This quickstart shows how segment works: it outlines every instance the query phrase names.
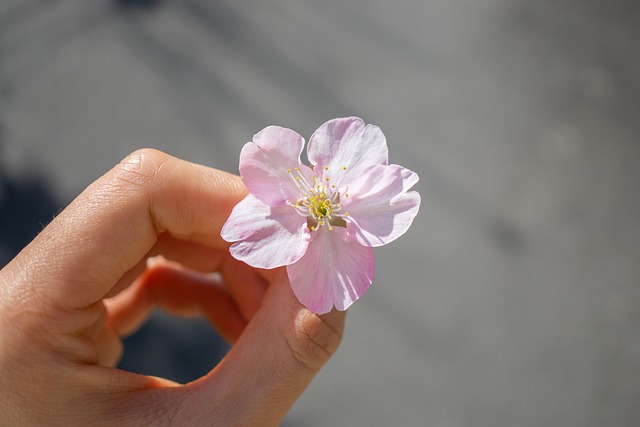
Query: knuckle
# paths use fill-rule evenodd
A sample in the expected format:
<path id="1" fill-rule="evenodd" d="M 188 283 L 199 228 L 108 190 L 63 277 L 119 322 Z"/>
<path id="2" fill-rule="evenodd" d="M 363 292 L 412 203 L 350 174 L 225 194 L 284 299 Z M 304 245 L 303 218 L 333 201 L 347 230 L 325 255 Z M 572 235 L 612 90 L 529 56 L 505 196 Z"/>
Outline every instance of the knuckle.
<path id="1" fill-rule="evenodd" d="M 162 166 L 171 156 L 157 150 L 147 148 L 143 148 L 135 151 L 123 159 L 116 168 L 115 175 L 116 179 L 125 183 L 143 187 L 153 180 Z"/>
<path id="2" fill-rule="evenodd" d="M 319 371 L 322 367 L 336 351 L 342 339 L 342 328 L 335 324 L 325 317 L 317 315 L 306 310 L 301 310 L 295 321 L 295 332 L 292 338 L 286 339 L 294 360 L 303 368 L 315 372 Z"/>

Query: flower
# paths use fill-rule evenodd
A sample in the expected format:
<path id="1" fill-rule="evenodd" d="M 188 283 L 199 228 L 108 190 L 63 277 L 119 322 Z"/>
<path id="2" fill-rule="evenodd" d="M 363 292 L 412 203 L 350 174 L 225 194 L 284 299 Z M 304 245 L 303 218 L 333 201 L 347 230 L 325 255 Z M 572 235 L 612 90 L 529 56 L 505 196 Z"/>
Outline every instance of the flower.
<path id="1" fill-rule="evenodd" d="M 417 174 L 398 165 L 389 165 L 386 138 L 376 125 L 366 125 L 359 117 L 332 119 L 318 128 L 308 142 L 307 153 L 311 166 L 304 165 L 300 159 L 305 140 L 293 130 L 275 126 L 266 127 L 242 148 L 239 167 L 242 179 L 250 193 L 236 205 L 221 232 L 223 239 L 234 244 L 229 248 L 232 256 L 254 267 L 268 269 L 285 266 L 294 293 L 301 303 L 317 314 L 327 313 L 334 307 L 344 311 L 370 288 L 374 274 L 374 258 L 372 248 L 389 243 L 407 231 L 419 209 L 420 197 L 416 191 L 408 191 L 418 180 Z"/>

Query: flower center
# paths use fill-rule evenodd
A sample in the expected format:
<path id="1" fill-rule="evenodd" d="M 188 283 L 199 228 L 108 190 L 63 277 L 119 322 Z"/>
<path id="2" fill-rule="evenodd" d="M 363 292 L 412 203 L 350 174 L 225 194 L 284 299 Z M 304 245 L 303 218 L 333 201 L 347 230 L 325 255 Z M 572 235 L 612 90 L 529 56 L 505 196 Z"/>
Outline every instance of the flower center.
<path id="1" fill-rule="evenodd" d="M 312 216 L 318 218 L 322 218 L 333 213 L 334 209 L 333 210 L 334 206 L 331 201 L 324 196 L 318 197 L 310 197 L 309 210 Z"/>
<path id="2" fill-rule="evenodd" d="M 311 184 L 301 173 L 298 168 L 294 168 L 294 173 L 288 168 L 288 172 L 298 187 L 300 196 L 295 202 L 287 201 L 299 214 L 306 217 L 309 229 L 313 231 L 325 225 L 326 225 L 328 230 L 333 230 L 333 226 L 337 226 L 346 227 L 345 217 L 348 217 L 348 212 L 341 213 L 342 208 L 340 203 L 341 195 L 336 186 L 330 183 L 330 178 L 326 175 L 323 180 L 313 175 Z M 348 193 L 341 196 L 348 197 Z M 327 166 L 324 171 L 328 171 Z M 345 166 L 342 170 L 346 170 Z"/>

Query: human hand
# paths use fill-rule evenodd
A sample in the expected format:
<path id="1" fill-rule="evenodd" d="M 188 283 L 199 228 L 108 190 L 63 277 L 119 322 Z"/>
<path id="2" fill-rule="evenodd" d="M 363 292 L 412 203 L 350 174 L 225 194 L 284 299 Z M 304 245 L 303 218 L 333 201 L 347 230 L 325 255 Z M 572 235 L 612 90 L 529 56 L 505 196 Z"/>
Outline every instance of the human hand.
<path id="1" fill-rule="evenodd" d="M 335 311 L 319 317 L 302 306 L 293 295 L 284 270 L 257 271 L 229 257 L 228 244 L 219 237 L 220 229 L 234 206 L 247 193 L 238 176 L 188 163 L 153 150 L 139 150 L 91 185 L 0 273 L 0 422 L 9 425 L 155 425 L 278 425 L 311 380 L 338 347 L 344 326 L 344 312 Z M 234 345 L 221 363 L 205 376 L 184 386 L 165 379 L 129 373 L 114 368 L 122 351 L 120 336 L 138 327 L 155 305 L 175 314 L 205 316 Z M 203 272 L 220 272 L 223 284 L 219 286 L 185 268 Z M 185 267 L 164 263 L 146 268 L 147 257 L 160 255 Z"/>

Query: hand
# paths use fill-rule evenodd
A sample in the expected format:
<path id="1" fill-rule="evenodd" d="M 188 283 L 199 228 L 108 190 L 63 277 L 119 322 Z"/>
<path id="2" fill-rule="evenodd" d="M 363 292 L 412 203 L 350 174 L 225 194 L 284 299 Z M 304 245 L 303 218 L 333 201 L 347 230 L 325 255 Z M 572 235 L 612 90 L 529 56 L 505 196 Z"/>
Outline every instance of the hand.
<path id="1" fill-rule="evenodd" d="M 182 425 L 278 425 L 297 398 L 339 345 L 344 325 L 344 313 L 335 311 L 319 317 L 303 307 L 292 293 L 284 270 L 256 271 L 228 256 L 228 245 L 219 237 L 220 229 L 235 204 L 247 193 L 238 176 L 188 163 L 153 150 L 139 150 L 91 185 L 0 273 L 0 411 L 2 422 L 12 426 L 27 425 Z M 205 316 L 234 345 L 220 364 L 204 377 L 183 386 L 167 380 L 130 373 L 113 368 L 123 351 L 120 336 L 137 328 L 155 305 L 177 314 Z M 147 257 L 161 255 L 172 261 L 146 268 Z M 222 286 L 193 271 L 221 273 Z"/>

